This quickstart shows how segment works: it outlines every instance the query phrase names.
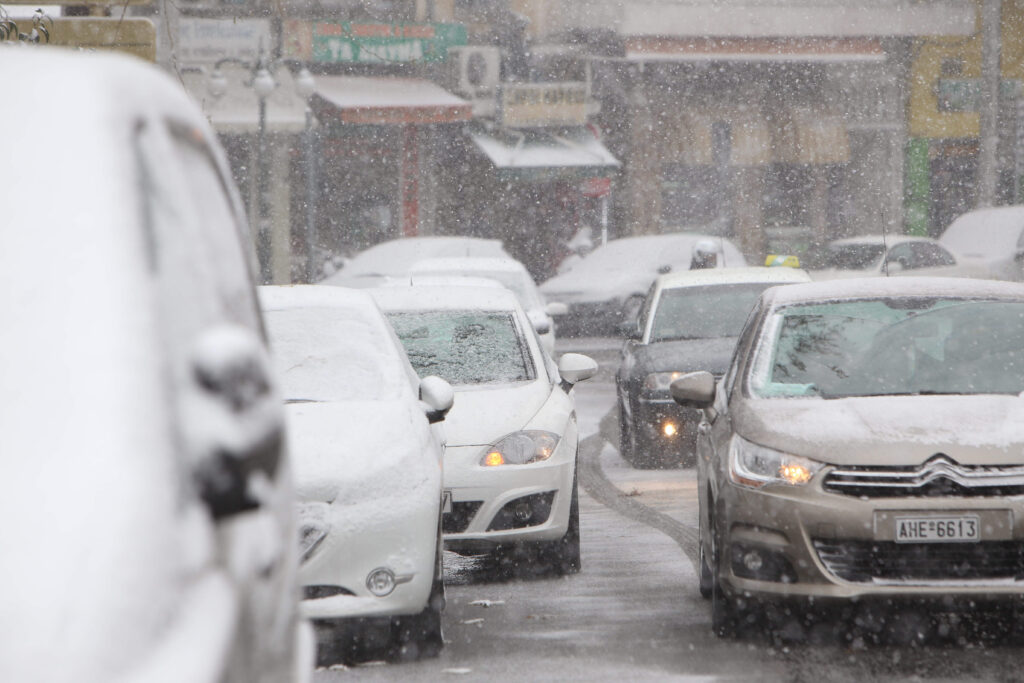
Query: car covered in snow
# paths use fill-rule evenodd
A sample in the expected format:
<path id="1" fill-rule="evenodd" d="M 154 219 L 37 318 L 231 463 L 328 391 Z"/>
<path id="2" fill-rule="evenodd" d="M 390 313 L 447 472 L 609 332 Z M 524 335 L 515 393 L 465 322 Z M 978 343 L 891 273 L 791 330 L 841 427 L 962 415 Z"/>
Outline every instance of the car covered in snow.
<path id="1" fill-rule="evenodd" d="M 345 261 L 340 270 L 324 279 L 321 284 L 358 288 L 378 287 L 396 279 L 406 278 L 413 265 L 418 261 L 429 258 L 476 257 L 497 258 L 512 258 L 505 250 L 500 240 L 465 236 L 439 235 L 429 236 L 404 237 L 379 243 L 360 252 Z"/>
<path id="2" fill-rule="evenodd" d="M 541 347 L 528 318 L 512 292 L 497 288 L 419 286 L 378 288 L 372 292 L 407 350 L 410 361 L 420 375 L 438 374 L 455 388 L 455 405 L 446 420 L 447 449 L 445 454 L 444 487 L 451 500 L 451 510 L 443 516 L 445 547 L 461 553 L 493 553 L 497 558 L 513 556 L 559 574 L 575 573 L 580 567 L 578 494 L 576 476 L 578 435 L 573 386 L 597 372 L 596 362 L 579 354 L 563 354 L 557 365 Z"/>
<path id="3" fill-rule="evenodd" d="M 553 317 L 562 336 L 619 336 L 622 322 L 634 320 L 652 283 L 659 274 L 690 270 L 697 247 L 710 242 L 718 249 L 717 267 L 735 267 L 747 265 L 741 253 L 729 239 L 693 233 L 682 232 L 620 238 L 599 246 L 575 264 L 571 269 L 548 280 L 539 289 L 550 300 L 566 305 L 566 313 Z"/>
<path id="4" fill-rule="evenodd" d="M 314 642 L 309 625 L 298 614 L 294 505 L 283 410 L 253 283 L 252 243 L 244 212 L 215 132 L 178 83 L 155 67 L 128 56 L 14 47 L 0 50 L 0 71 L 12 95 L 0 105 L 5 161 L 0 167 L 0 199 L 6 211 L 0 232 L 0 370 L 7 388 L 0 413 L 0 452 L 5 453 L 4 493 L 0 498 L 0 630 L 0 681 L 195 681 L 251 683 L 310 680 Z"/>
<path id="5" fill-rule="evenodd" d="M 672 399 L 669 388 L 672 381 L 691 369 L 706 369 L 721 378 L 732 356 L 737 337 L 760 294 L 767 287 L 811 280 L 805 271 L 789 267 L 744 267 L 693 270 L 659 276 L 651 288 L 636 322 L 628 332 L 615 378 L 620 430 L 620 455 L 635 467 L 662 467 L 688 465 L 694 462 L 699 410 L 681 408 Z"/>
<path id="6" fill-rule="evenodd" d="M 819 280 L 873 276 L 929 276 L 990 278 L 995 276 L 981 258 L 959 255 L 934 239 L 907 235 L 867 235 L 831 241 L 817 257 L 818 262 L 810 274 L 812 279 Z"/>
<path id="7" fill-rule="evenodd" d="M 442 646 L 441 614 L 444 604 L 441 533 L 443 436 L 438 428 L 452 402 L 452 387 L 434 375 L 420 379 L 408 362 L 404 350 L 372 298 L 363 291 L 314 285 L 260 287 L 260 296 L 284 391 L 297 490 L 303 612 L 317 627 L 321 663 L 358 659 L 383 649 L 388 656 L 406 659 L 438 654 Z"/>
<path id="8" fill-rule="evenodd" d="M 996 278 L 1017 281 L 1024 279 L 1024 210 L 1024 206 L 1001 206 L 977 209 L 958 216 L 945 230 L 939 238 L 940 243 L 949 249 L 965 256 L 981 260 Z"/>
<path id="9" fill-rule="evenodd" d="M 414 264 L 410 272 L 412 278 L 456 276 L 493 279 L 515 293 L 541 340 L 542 345 L 549 354 L 554 354 L 555 330 L 551 313 L 563 313 L 566 307 L 558 302 L 547 303 L 526 268 L 521 262 L 508 258 L 465 257 L 461 258 L 437 258 L 425 259 Z"/>
<path id="10" fill-rule="evenodd" d="M 763 612 L 807 614 L 810 607 L 844 609 L 851 619 L 865 619 L 894 609 L 954 612 L 985 613 L 1013 607 L 1021 592 L 1024 497 L 1024 284 L 941 278 L 874 278 L 793 285 L 766 290 L 741 334 L 733 362 L 721 381 L 704 370 L 678 377 L 670 387 L 677 402 L 704 410 L 698 437 L 700 591 L 712 600 L 712 625 L 721 635 L 756 622 Z M 806 629 L 808 622 L 800 619 L 794 628 Z"/>

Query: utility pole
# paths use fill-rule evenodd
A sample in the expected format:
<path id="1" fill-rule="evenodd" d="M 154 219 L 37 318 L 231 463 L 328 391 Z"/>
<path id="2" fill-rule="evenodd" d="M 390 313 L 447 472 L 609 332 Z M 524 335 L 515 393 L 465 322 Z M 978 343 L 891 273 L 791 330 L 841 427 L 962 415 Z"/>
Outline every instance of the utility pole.
<path id="1" fill-rule="evenodd" d="M 998 133 L 997 124 L 1000 85 L 1001 21 L 1001 0 L 983 0 L 982 19 L 982 81 L 980 90 L 979 113 L 980 132 L 979 145 L 979 157 L 977 181 L 977 207 L 991 207 L 995 202 L 998 171 L 997 166 Z"/>

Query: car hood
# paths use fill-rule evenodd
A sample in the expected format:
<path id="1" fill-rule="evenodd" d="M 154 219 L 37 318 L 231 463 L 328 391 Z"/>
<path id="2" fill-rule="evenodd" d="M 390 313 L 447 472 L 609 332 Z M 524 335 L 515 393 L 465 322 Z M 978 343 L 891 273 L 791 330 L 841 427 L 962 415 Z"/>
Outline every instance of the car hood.
<path id="1" fill-rule="evenodd" d="M 507 434 L 522 429 L 544 405 L 552 390 L 552 386 L 542 379 L 528 382 L 497 385 L 493 387 L 456 387 L 454 405 L 444 421 L 449 446 L 489 445 Z"/>
<path id="2" fill-rule="evenodd" d="M 709 339 L 693 339 L 657 342 L 636 347 L 637 370 L 648 372 L 680 371 L 685 372 L 704 370 L 719 376 L 724 373 L 731 359 L 737 338 L 732 337 Z"/>
<path id="3" fill-rule="evenodd" d="M 976 396 L 890 396 L 837 399 L 741 399 L 733 402 L 733 427 L 739 435 L 755 443 L 837 465 L 918 465 L 940 452 L 964 464 L 1024 464 L 1024 400 L 1015 396 L 980 395 Z"/>
<path id="4" fill-rule="evenodd" d="M 346 502 L 355 502 L 416 488 L 439 467 L 439 456 L 430 456 L 429 432 L 423 411 L 404 401 L 348 401 L 291 403 L 286 406 L 290 452 L 293 460 L 293 475 L 298 499 L 302 501 L 332 502 L 339 498 Z"/>

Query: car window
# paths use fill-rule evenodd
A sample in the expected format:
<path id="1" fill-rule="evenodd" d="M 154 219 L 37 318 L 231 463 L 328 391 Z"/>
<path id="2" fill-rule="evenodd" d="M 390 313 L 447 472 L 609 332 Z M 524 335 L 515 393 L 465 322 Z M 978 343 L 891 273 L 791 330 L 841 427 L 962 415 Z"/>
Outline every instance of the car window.
<path id="1" fill-rule="evenodd" d="M 525 338 L 512 313 L 456 310 L 413 312 L 388 312 L 387 316 L 406 350 L 409 360 L 420 376 L 437 375 L 454 385 L 467 385 L 526 381 L 536 379 L 537 373 Z"/>
<path id="2" fill-rule="evenodd" d="M 920 242 L 911 244 L 913 255 L 914 268 L 925 268 L 955 265 L 955 260 L 951 254 L 939 245 L 926 242 Z"/>
<path id="3" fill-rule="evenodd" d="M 880 244 L 843 244 L 830 246 L 826 258 L 826 267 L 843 270 L 861 270 L 874 268 L 885 252 L 884 246 Z"/>
<path id="4" fill-rule="evenodd" d="M 741 284 L 715 285 L 670 288 L 662 290 L 653 319 L 649 340 L 653 342 L 692 339 L 706 339 L 738 336 L 743 324 L 761 293 L 770 283 L 743 283 Z"/>
<path id="5" fill-rule="evenodd" d="M 906 243 L 895 246 L 889 250 L 886 261 L 890 264 L 897 264 L 904 269 L 912 269 L 918 267 L 915 263 L 914 255 L 911 245 Z"/>

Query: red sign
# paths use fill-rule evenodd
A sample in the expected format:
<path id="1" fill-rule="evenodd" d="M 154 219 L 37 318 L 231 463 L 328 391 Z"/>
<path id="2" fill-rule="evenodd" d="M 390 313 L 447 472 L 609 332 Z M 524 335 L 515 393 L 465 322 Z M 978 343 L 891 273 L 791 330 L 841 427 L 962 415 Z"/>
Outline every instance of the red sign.
<path id="1" fill-rule="evenodd" d="M 606 177 L 596 177 L 584 180 L 581 185 L 580 190 L 583 195 L 590 198 L 598 198 L 606 196 L 610 193 L 611 187 L 611 179 Z"/>

